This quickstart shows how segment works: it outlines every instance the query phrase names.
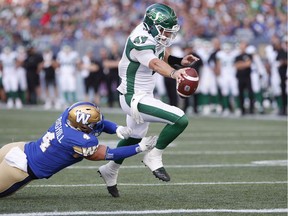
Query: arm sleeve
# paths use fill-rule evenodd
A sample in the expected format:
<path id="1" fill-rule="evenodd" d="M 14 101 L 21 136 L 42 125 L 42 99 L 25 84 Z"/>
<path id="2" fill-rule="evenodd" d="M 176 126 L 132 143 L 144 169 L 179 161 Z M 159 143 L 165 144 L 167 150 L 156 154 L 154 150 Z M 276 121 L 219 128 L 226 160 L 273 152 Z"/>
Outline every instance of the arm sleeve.
<path id="1" fill-rule="evenodd" d="M 103 120 L 104 127 L 103 131 L 106 133 L 110 134 L 114 134 L 116 133 L 117 125 L 116 123 L 106 120 Z"/>
<path id="2" fill-rule="evenodd" d="M 131 49 L 131 57 L 135 59 L 132 60 L 137 60 L 139 62 L 143 65 L 147 67 L 149 67 L 149 62 L 153 59 L 158 57 L 155 55 L 153 50 L 152 49 L 148 49 L 140 50 L 133 49 L 132 51 Z"/>
<path id="3" fill-rule="evenodd" d="M 137 154 L 141 152 L 139 145 L 140 144 L 135 144 L 135 145 L 119 147 L 112 149 L 111 150 L 108 146 L 106 152 L 105 160 L 117 160 L 126 158 Z"/>

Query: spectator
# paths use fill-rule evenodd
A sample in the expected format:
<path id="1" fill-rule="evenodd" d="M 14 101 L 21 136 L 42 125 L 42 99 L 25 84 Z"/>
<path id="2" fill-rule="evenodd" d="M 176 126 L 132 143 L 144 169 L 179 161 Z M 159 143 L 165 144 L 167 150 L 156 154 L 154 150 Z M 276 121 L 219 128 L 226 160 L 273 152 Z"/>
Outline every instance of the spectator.
<path id="1" fill-rule="evenodd" d="M 45 87 L 46 93 L 44 109 L 50 109 L 53 104 L 55 108 L 58 109 L 60 108 L 59 98 L 58 91 L 56 76 L 55 71 L 57 66 L 56 57 L 50 48 L 46 48 L 43 53 L 43 57 L 44 61 L 43 68 L 45 80 Z"/>
<path id="2" fill-rule="evenodd" d="M 221 51 L 218 52 L 216 56 L 217 61 L 216 64 L 217 69 L 216 70 L 220 72 L 218 76 L 217 77 L 217 81 L 219 84 L 222 97 L 222 114 L 225 116 L 230 115 L 230 111 L 235 111 L 236 116 L 240 115 L 239 104 L 239 93 L 237 81 L 236 76 L 236 71 L 234 65 L 234 60 L 237 54 L 237 52 L 233 50 L 233 48 L 231 44 L 225 43 L 221 45 Z M 230 103 L 230 94 L 232 97 L 232 101 L 235 103 L 231 104 Z"/>
<path id="3" fill-rule="evenodd" d="M 260 114 L 264 114 L 263 97 L 263 89 L 267 89 L 268 83 L 268 76 L 267 71 L 264 64 L 259 55 L 256 49 L 253 45 L 249 45 L 246 50 L 247 54 L 251 54 L 252 55 L 251 74 L 251 79 L 252 89 L 254 94 L 255 104 L 255 110 L 257 110 Z"/>
<path id="4" fill-rule="evenodd" d="M 213 38 L 212 42 L 213 44 L 213 50 L 209 57 L 208 62 L 208 64 L 212 71 L 212 73 L 210 77 L 211 81 L 211 83 L 209 86 L 211 93 L 211 101 L 215 108 L 215 112 L 218 114 L 220 113 L 222 108 L 220 102 L 220 89 L 219 84 L 217 81 L 217 77 L 220 73 L 217 69 L 216 65 L 217 57 L 216 59 L 217 54 L 221 49 L 221 43 L 219 39 L 217 38 Z"/>
<path id="5" fill-rule="evenodd" d="M 57 55 L 56 60 L 59 66 L 59 82 L 64 98 L 64 104 L 72 104 L 77 101 L 76 100 L 76 79 L 77 73 L 80 65 L 81 59 L 80 61 L 79 55 L 76 51 L 72 50 L 72 46 L 64 45 L 61 50 Z"/>
<path id="6" fill-rule="evenodd" d="M 165 88 L 168 98 L 168 104 L 174 106 L 178 107 L 178 101 L 179 97 L 176 90 L 176 84 L 175 80 L 170 78 L 171 77 L 164 77 L 164 82 Z M 172 55 L 178 56 L 179 53 L 176 53 L 176 55 L 174 50 L 174 52 L 172 51 L 176 48 L 170 50 L 170 49 L 168 46 L 167 52 L 171 52 L 171 56 Z M 183 55 L 183 53 L 180 53 L 180 55 Z"/>
<path id="7" fill-rule="evenodd" d="M 279 38 L 277 36 L 273 36 L 271 39 L 271 43 L 265 47 L 265 54 L 268 61 L 269 82 L 270 84 L 269 88 L 271 93 L 272 107 L 273 108 L 275 113 L 279 113 L 282 107 L 281 94 L 281 89 L 280 87 L 281 83 L 280 76 L 278 70 L 277 54 L 281 47 L 281 43 Z"/>
<path id="8" fill-rule="evenodd" d="M 25 60 L 23 65 L 26 71 L 27 83 L 28 91 L 27 100 L 28 104 L 37 104 L 40 97 L 41 92 L 40 91 L 40 79 L 39 74 L 42 69 L 43 65 L 43 58 L 41 54 L 37 53 L 35 48 L 34 45 L 30 44 L 27 47 L 27 56 Z"/>
<path id="9" fill-rule="evenodd" d="M 3 77 L 2 79 L 3 75 L 1 74 L 3 74 L 2 70 L 2 66 L 0 63 L 0 101 L 2 102 L 6 102 L 6 97 L 3 85 Z"/>
<path id="10" fill-rule="evenodd" d="M 243 42 L 240 43 L 240 54 L 235 57 L 235 62 L 234 62 L 236 70 L 236 76 L 238 80 L 238 86 L 239 94 L 240 106 L 242 115 L 246 115 L 246 111 L 244 105 L 245 93 L 247 90 L 249 97 L 249 113 L 252 114 L 254 113 L 254 97 L 252 88 L 251 77 L 251 75 L 252 55 L 246 53 L 247 43 L 243 41 Z"/>
<path id="11" fill-rule="evenodd" d="M 287 47 L 288 40 L 287 35 L 282 42 L 281 46 L 278 51 L 278 53 L 276 59 L 279 63 L 278 68 L 278 70 L 280 77 L 281 82 L 280 83 L 281 90 L 282 106 L 279 114 L 282 115 L 287 115 L 287 51 L 288 45 Z"/>
<path id="12" fill-rule="evenodd" d="M 103 62 L 106 73 L 105 74 L 106 85 L 108 93 L 108 106 L 113 108 L 115 100 L 116 101 L 118 101 L 118 95 L 119 94 L 115 95 L 117 93 L 116 88 L 120 84 L 120 80 L 118 74 L 118 64 L 120 60 L 121 56 L 121 55 L 118 44 L 114 41 L 112 44 L 110 53 L 108 54 L 108 58 Z"/>
<path id="13" fill-rule="evenodd" d="M 17 56 L 16 52 L 12 51 L 10 47 L 5 47 L 0 55 L 0 63 L 3 69 L 3 84 L 7 97 L 7 108 L 10 109 L 15 107 L 18 109 L 22 108 L 22 103 L 18 94 L 18 86 L 17 65 Z"/>
<path id="14" fill-rule="evenodd" d="M 88 101 L 92 101 L 90 100 L 89 99 L 89 92 L 91 88 L 93 91 L 93 95 L 95 104 L 100 104 L 100 99 L 99 88 L 102 80 L 103 74 L 102 72 L 103 70 L 100 62 L 97 62 L 94 58 L 92 49 L 88 49 L 85 55 L 83 56 L 82 61 L 82 67 L 81 65 L 82 70 L 81 72 L 84 79 L 85 93 L 85 100 Z"/>
<path id="15" fill-rule="evenodd" d="M 19 86 L 18 91 L 19 96 L 23 104 L 24 102 L 25 104 L 26 100 L 27 84 L 27 80 L 26 78 L 27 76 L 25 68 L 24 69 L 23 64 L 27 56 L 27 54 L 25 49 L 23 46 L 19 46 L 17 49 L 17 69 L 18 82 Z"/>
<path id="16" fill-rule="evenodd" d="M 193 110 L 195 114 L 198 114 L 199 110 L 198 109 L 199 105 L 203 105 L 201 104 L 199 104 L 202 96 L 202 102 L 203 100 L 203 96 L 200 92 L 196 90 L 196 92 L 190 97 L 184 99 L 184 104 L 183 111 L 187 113 L 187 109 L 190 105 L 190 100 L 192 97 L 193 101 Z M 193 47 L 194 46 L 187 46 L 184 51 L 184 56 L 187 55 L 191 54 L 199 59 L 192 67 L 197 71 L 200 79 L 201 79 L 203 66 L 203 62 L 201 58 L 195 51 Z"/>

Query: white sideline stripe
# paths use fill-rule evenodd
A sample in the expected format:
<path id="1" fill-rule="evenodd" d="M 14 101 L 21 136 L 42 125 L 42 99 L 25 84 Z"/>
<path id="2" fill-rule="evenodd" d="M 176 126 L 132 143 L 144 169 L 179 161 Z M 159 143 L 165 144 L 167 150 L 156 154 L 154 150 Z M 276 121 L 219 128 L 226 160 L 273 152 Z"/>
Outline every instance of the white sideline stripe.
<path id="1" fill-rule="evenodd" d="M 250 154 L 248 155 L 255 154 L 287 154 L 286 150 L 281 150 L 283 151 L 176 151 L 166 152 L 163 154 L 172 155 L 208 155 L 227 155 L 244 154 Z"/>
<path id="2" fill-rule="evenodd" d="M 174 214 L 202 213 L 258 213 L 256 214 L 265 213 L 284 213 L 288 212 L 288 209 L 282 209 L 278 208 L 280 209 L 175 209 L 157 210 L 153 210 L 131 211 L 87 211 L 65 212 L 38 212 L 22 213 L 18 213 L 0 214 L 2 216 L 54 216 L 59 215 L 57 216 L 74 215 L 139 215 L 148 214 L 146 215 L 153 214 L 169 214 L 176 213 Z"/>
<path id="3" fill-rule="evenodd" d="M 240 167 L 268 167 L 283 166 L 287 166 L 287 160 L 286 163 L 256 163 L 252 162 L 252 164 L 216 164 L 190 165 L 165 165 L 166 168 L 227 168 L 231 167 L 235 168 Z M 75 165 L 65 168 L 66 169 L 97 169 L 101 166 L 84 166 L 86 165 L 80 166 Z M 139 165 L 140 166 L 133 165 L 129 166 L 121 165 L 121 169 L 132 169 L 145 168 L 144 164 L 143 166 Z"/>
<path id="4" fill-rule="evenodd" d="M 274 145 L 272 146 L 279 145 L 286 145 L 286 141 L 284 140 L 280 140 L 276 142 L 272 142 L 271 140 L 233 140 L 223 141 L 225 140 L 212 140 L 214 141 L 208 140 L 194 140 L 192 141 L 181 141 L 181 145 L 183 145 L 183 143 L 189 145 L 240 145 L 238 144 L 245 145 Z M 178 142 L 176 143 L 180 145 L 180 143 Z M 172 144 L 169 144 L 169 148 L 170 146 Z M 117 142 L 116 140 L 114 143 Z"/>
<path id="5" fill-rule="evenodd" d="M 149 184 L 129 183 L 118 183 L 118 185 L 123 186 L 152 186 L 150 187 L 157 186 L 174 186 L 193 185 L 241 185 L 268 184 L 288 184 L 288 182 L 286 181 L 275 181 L 273 182 L 194 182 L 174 183 L 165 183 Z M 106 186 L 106 184 L 73 184 L 69 185 L 29 185 L 25 187 L 42 188 L 46 187 L 49 188 L 68 187 L 99 187 Z"/>
<path id="6" fill-rule="evenodd" d="M 287 166 L 288 164 L 288 160 L 267 160 L 263 161 L 253 161 L 252 164 L 267 165 L 282 165 Z"/>

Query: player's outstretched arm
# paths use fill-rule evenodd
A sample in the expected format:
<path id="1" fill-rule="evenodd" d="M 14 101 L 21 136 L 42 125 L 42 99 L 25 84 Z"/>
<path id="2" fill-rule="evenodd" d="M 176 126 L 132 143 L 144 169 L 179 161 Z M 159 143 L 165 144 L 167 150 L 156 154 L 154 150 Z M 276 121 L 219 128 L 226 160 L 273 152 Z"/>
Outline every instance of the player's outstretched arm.
<path id="1" fill-rule="evenodd" d="M 152 136 L 148 137 L 144 137 L 140 143 L 135 145 L 119 147 L 113 149 L 108 147 L 108 146 L 103 145 L 99 145 L 97 149 L 92 155 L 84 157 L 86 158 L 86 159 L 95 161 L 102 160 L 117 160 L 126 158 L 137 154 L 144 151 L 148 151 L 152 149 L 156 144 L 158 137 L 156 136 Z"/>
<path id="2" fill-rule="evenodd" d="M 128 127 L 124 126 L 118 125 L 115 123 L 111 121 L 107 120 L 103 120 L 103 124 L 104 126 L 103 130 L 105 133 L 112 134 L 116 134 L 121 139 L 128 139 L 130 136 L 132 132 L 132 129 Z"/>

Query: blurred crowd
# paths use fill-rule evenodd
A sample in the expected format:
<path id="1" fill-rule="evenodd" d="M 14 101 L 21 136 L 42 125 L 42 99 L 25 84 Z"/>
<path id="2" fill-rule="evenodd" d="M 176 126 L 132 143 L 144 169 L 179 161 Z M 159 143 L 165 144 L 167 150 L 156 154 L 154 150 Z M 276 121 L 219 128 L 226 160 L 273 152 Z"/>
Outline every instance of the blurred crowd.
<path id="1" fill-rule="evenodd" d="M 116 90 L 119 80 L 117 73 L 117 64 L 121 56 L 125 40 L 131 31 L 143 18 L 146 7 L 155 1 L 146 0 L 46 0 L 0 0 L 0 22 L 1 80 L 4 85 L 0 85 L 0 97 L 2 102 L 7 104 L 8 108 L 20 108 L 25 104 L 43 104 L 46 109 L 53 107 L 60 108 L 77 100 L 90 100 L 102 105 L 111 107 L 118 106 L 118 99 Z M 160 77 L 155 94 L 175 105 L 180 106 L 188 112 L 195 112 L 203 114 L 218 113 L 238 113 L 245 114 L 246 106 L 249 113 L 270 111 L 281 114 L 287 114 L 287 100 L 283 91 L 286 86 L 287 74 L 279 73 L 279 67 L 283 71 L 282 63 L 279 59 L 283 50 L 287 52 L 287 12 L 288 6 L 286 0 L 162 0 L 156 2 L 163 2 L 174 8 L 179 19 L 181 29 L 171 50 L 174 55 L 180 56 L 188 52 L 192 52 L 201 58 L 202 63 L 198 68 L 201 82 L 197 93 L 194 97 L 184 100 L 175 96 L 175 92 L 169 92 L 173 83 Z M 221 54 L 217 56 L 215 51 L 235 52 L 232 56 L 236 57 L 241 51 L 241 44 L 244 40 L 246 44 L 245 52 L 253 57 L 251 61 L 251 77 L 254 96 L 246 89 L 237 92 L 224 94 L 217 74 L 221 69 L 221 65 L 215 68 L 216 62 L 221 62 Z M 231 96 L 241 96 L 240 102 L 232 102 Z M 6 68 L 4 62 L 8 59 L 15 66 Z M 238 71 L 233 58 L 233 70 Z M 212 85 L 206 80 L 217 80 Z M 207 90 L 206 86 L 214 86 L 212 90 Z M 230 95 L 227 103 L 226 94 Z M 219 45 L 215 45 L 217 39 Z"/>

